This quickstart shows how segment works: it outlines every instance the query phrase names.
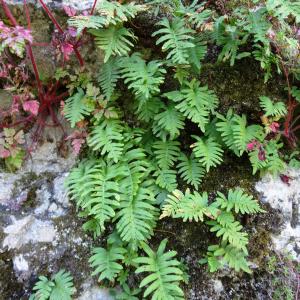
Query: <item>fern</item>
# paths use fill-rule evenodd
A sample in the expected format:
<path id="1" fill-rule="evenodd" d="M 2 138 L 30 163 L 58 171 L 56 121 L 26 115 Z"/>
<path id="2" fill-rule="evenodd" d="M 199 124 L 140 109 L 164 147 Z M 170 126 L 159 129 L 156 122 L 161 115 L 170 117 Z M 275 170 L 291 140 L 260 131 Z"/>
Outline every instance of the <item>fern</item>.
<path id="1" fill-rule="evenodd" d="M 210 230 L 212 232 L 216 232 L 216 236 L 218 237 L 222 237 L 222 241 L 227 242 L 229 242 L 231 245 L 240 250 L 243 250 L 246 255 L 247 253 L 246 245 L 248 244 L 248 237 L 247 233 L 241 231 L 242 227 L 242 226 L 238 221 L 234 221 L 234 219 L 233 215 L 229 212 L 222 212 L 218 216 L 216 220 L 217 221 L 209 221 L 206 223 L 212 226 Z"/>
<path id="2" fill-rule="evenodd" d="M 232 190 L 232 189 L 229 190 L 227 199 L 226 196 L 222 193 L 218 192 L 218 196 L 216 199 L 216 204 L 218 208 L 219 206 L 222 210 L 225 209 L 229 213 L 232 209 L 236 213 L 249 214 L 254 213 L 263 212 L 258 203 L 253 197 L 244 193 L 242 189 L 237 188 L 237 189 Z"/>
<path id="3" fill-rule="evenodd" d="M 162 62 L 154 60 L 148 63 L 144 61 L 139 53 L 135 53 L 129 58 L 123 58 L 121 62 L 122 71 L 122 78 L 124 78 L 125 83 L 128 84 L 128 88 L 133 90 L 136 96 L 144 96 L 147 100 L 151 96 L 159 93 L 160 91 L 159 86 L 164 80 L 163 74 L 167 73 L 162 67 Z"/>
<path id="4" fill-rule="evenodd" d="M 134 45 L 133 42 L 137 39 L 131 30 L 124 27 L 120 27 L 112 25 L 105 29 L 90 29 L 89 32 L 95 36 L 95 41 L 97 46 L 105 52 L 104 63 L 106 63 L 111 56 L 126 56 Z"/>
<path id="5" fill-rule="evenodd" d="M 192 136 L 198 141 L 192 145 L 190 146 L 194 149 L 193 150 L 195 157 L 199 159 L 200 163 L 205 167 L 207 172 L 209 171 L 211 167 L 215 167 L 221 163 L 222 162 L 222 158 L 223 150 L 222 150 L 220 145 L 213 139 L 215 138 L 207 138 L 207 139 L 196 137 L 198 136 Z"/>
<path id="6" fill-rule="evenodd" d="M 188 54 L 188 58 L 189 64 L 193 67 L 199 72 L 201 68 L 201 59 L 202 61 L 205 57 L 207 52 L 207 46 L 206 41 L 203 40 L 199 38 L 195 38 L 195 42 L 194 40 L 195 47 L 188 48 L 187 52 Z"/>
<path id="7" fill-rule="evenodd" d="M 270 98 L 265 96 L 261 96 L 260 98 L 259 96 L 260 101 L 260 105 L 264 111 L 265 112 L 265 116 L 282 117 L 286 115 L 287 111 L 285 104 L 283 102 L 279 102 L 273 103 L 271 99 Z"/>
<path id="8" fill-rule="evenodd" d="M 92 276 L 99 274 L 98 280 L 101 281 L 105 279 L 110 280 L 108 281 L 113 281 L 123 268 L 119 262 L 123 260 L 126 252 L 125 248 L 117 247 L 111 247 L 107 249 L 103 248 L 93 248 L 93 254 L 89 260 L 91 266 L 94 270 Z"/>
<path id="9" fill-rule="evenodd" d="M 179 92 L 170 92 L 163 95 L 175 102 L 179 102 L 175 107 L 184 114 L 183 115 L 190 119 L 192 122 L 196 123 L 203 132 L 205 131 L 205 126 L 208 125 L 210 112 L 214 110 L 217 106 L 218 100 L 216 96 L 213 91 L 209 90 L 207 86 L 201 87 L 199 83 L 194 79 L 190 82 L 186 82 L 185 87 Z"/>
<path id="10" fill-rule="evenodd" d="M 300 101 L 300 89 L 296 88 L 298 87 L 293 86 L 291 89 L 291 94 L 299 103 Z"/>
<path id="11" fill-rule="evenodd" d="M 258 125 L 253 125 L 247 126 L 247 120 L 245 115 L 240 116 L 236 115 L 235 115 L 233 119 L 234 124 L 232 126 L 233 135 L 234 143 L 237 148 L 239 152 L 239 155 L 242 155 L 245 151 L 248 143 L 253 140 L 258 139 L 260 140 L 262 133 L 262 127 Z"/>
<path id="12" fill-rule="evenodd" d="M 66 101 L 63 111 L 65 118 L 71 123 L 71 127 L 74 128 L 77 122 L 82 121 L 85 117 L 85 116 L 89 115 L 93 109 L 93 107 L 89 106 L 86 100 L 85 94 L 83 90 L 79 88 L 75 94 L 71 97 L 69 97 Z"/>
<path id="13" fill-rule="evenodd" d="M 179 158 L 180 162 L 177 166 L 178 167 L 178 171 L 182 179 L 188 184 L 190 184 L 197 189 L 202 181 L 203 176 L 204 178 L 205 171 L 201 164 L 193 155 L 189 157 L 188 158 L 185 154 L 181 154 Z"/>
<path id="14" fill-rule="evenodd" d="M 61 270 L 53 276 L 50 281 L 44 276 L 40 276 L 38 281 L 33 288 L 35 292 L 30 299 L 35 300 L 58 300 L 56 299 L 65 300 L 71 300 L 71 297 L 76 291 L 73 284 L 73 279 L 70 273 L 63 270 Z"/>
<path id="15" fill-rule="evenodd" d="M 136 108 L 135 112 L 137 115 L 138 119 L 142 121 L 149 122 L 154 119 L 154 118 L 164 106 L 162 102 L 159 98 L 155 97 L 153 97 L 148 99 L 144 102 L 136 101 L 135 104 L 135 108 Z M 162 124 L 160 121 L 158 125 L 161 130 L 160 124 Z M 157 122 L 159 121 L 158 119 Z"/>
<path id="16" fill-rule="evenodd" d="M 162 51 L 168 51 L 167 58 L 171 60 L 175 64 L 189 64 L 188 59 L 189 55 L 187 50 L 195 46 L 193 42 L 194 39 L 192 35 L 194 32 L 193 30 L 186 27 L 185 26 L 183 19 L 177 18 L 170 23 L 168 19 L 165 18 L 156 24 L 162 28 L 153 33 L 152 36 L 161 36 L 156 42 L 157 45 L 162 44 Z"/>
<path id="17" fill-rule="evenodd" d="M 135 289 L 131 290 L 127 284 L 123 284 L 122 287 L 122 292 L 117 294 L 115 297 L 116 297 L 116 300 L 139 300 L 138 295 L 139 294 L 141 290 L 139 289 Z"/>
<path id="18" fill-rule="evenodd" d="M 180 143 L 176 141 L 158 141 L 153 144 L 154 152 L 159 167 L 164 170 L 169 168 L 172 167 L 177 160 L 180 154 Z"/>
<path id="19" fill-rule="evenodd" d="M 124 138 L 122 134 L 123 130 L 123 127 L 120 121 L 116 119 L 109 119 L 103 121 L 98 125 L 94 126 L 88 138 L 88 145 L 95 151 L 100 150 L 102 155 L 107 154 L 107 157 L 115 162 L 118 162 L 122 154 L 124 146 L 123 140 Z"/>
<path id="20" fill-rule="evenodd" d="M 103 91 L 106 98 L 110 99 L 113 93 L 116 86 L 117 80 L 121 77 L 119 63 L 117 59 L 111 58 L 106 63 L 102 65 L 101 70 L 100 70 L 98 79 L 100 86 Z"/>
<path id="21" fill-rule="evenodd" d="M 151 187 L 153 183 L 152 181 L 145 181 L 139 185 L 138 189 L 135 194 L 129 193 L 125 193 L 121 199 L 119 210 L 116 215 L 117 223 L 117 229 L 119 233 L 122 240 L 131 243 L 132 247 L 137 248 L 138 242 L 147 240 L 152 234 L 153 229 L 155 226 L 155 221 L 157 217 L 157 211 L 154 206 L 155 202 L 154 194 Z"/>
<path id="22" fill-rule="evenodd" d="M 216 271 L 225 265 L 227 265 L 233 269 L 238 272 L 242 270 L 248 273 L 252 273 L 249 267 L 249 264 L 246 259 L 246 254 L 231 245 L 226 244 L 225 242 L 220 245 L 212 245 L 208 247 L 207 260 L 209 267 L 211 273 Z"/>
<path id="23" fill-rule="evenodd" d="M 74 27 L 77 28 L 77 34 L 79 35 L 85 28 L 94 29 L 99 29 L 104 27 L 108 25 L 107 19 L 105 17 L 99 16 L 85 16 L 81 15 L 79 16 L 75 16 L 71 18 L 68 20 L 68 24 L 70 27 Z"/>
<path id="24" fill-rule="evenodd" d="M 175 107 L 175 105 L 170 104 L 166 106 L 165 106 L 163 111 L 159 113 L 154 116 L 153 129 L 154 134 L 160 137 L 163 136 L 166 131 L 169 135 L 170 139 L 174 139 L 179 136 L 180 132 L 181 131 L 179 130 L 184 128 L 184 117 L 182 113 L 178 111 Z"/>
<path id="25" fill-rule="evenodd" d="M 159 245 L 157 252 L 155 252 L 146 244 L 142 242 L 142 247 L 148 257 L 139 257 L 134 260 L 139 266 L 136 271 L 137 274 L 146 272 L 150 274 L 145 277 L 141 282 L 140 287 L 148 286 L 145 291 L 143 297 L 146 298 L 148 297 L 153 300 L 167 300 L 184 299 L 184 294 L 179 285 L 183 279 L 182 272 L 179 267 L 180 263 L 175 257 L 177 253 L 174 251 L 165 252 L 167 241 L 165 238 Z"/>
<path id="26" fill-rule="evenodd" d="M 170 192 L 171 192 L 176 189 L 177 186 L 176 175 L 177 174 L 175 170 L 167 169 L 161 169 L 157 167 L 155 172 L 154 173 L 154 177 L 156 177 L 156 184 L 162 188 L 167 190 Z"/>
<path id="27" fill-rule="evenodd" d="M 290 14 L 296 18 L 296 22 L 299 23 L 300 21 L 300 5 L 299 1 L 279 0 L 267 0 L 266 2 L 266 6 L 268 10 L 272 12 L 275 16 L 280 18 L 283 19 L 287 18 Z"/>

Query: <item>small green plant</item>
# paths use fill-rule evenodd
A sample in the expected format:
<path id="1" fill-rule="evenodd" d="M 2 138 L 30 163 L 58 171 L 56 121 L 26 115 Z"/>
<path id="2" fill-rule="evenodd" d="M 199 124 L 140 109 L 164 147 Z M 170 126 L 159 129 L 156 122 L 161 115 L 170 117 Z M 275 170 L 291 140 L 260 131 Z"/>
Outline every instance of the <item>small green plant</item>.
<path id="1" fill-rule="evenodd" d="M 30 300 L 71 300 L 73 295 L 76 291 L 73 284 L 73 279 L 70 273 L 64 270 L 60 270 L 59 272 L 52 276 L 51 280 L 44 276 L 40 276 L 38 281 L 33 288 L 34 294 L 31 295 Z"/>

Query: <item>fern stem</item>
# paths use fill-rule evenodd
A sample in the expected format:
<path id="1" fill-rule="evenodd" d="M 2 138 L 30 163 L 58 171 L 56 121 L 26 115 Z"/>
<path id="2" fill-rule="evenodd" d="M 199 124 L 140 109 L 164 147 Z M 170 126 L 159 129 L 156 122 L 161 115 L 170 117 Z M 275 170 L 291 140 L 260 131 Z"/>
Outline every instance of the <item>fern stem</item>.
<path id="1" fill-rule="evenodd" d="M 97 3 L 98 0 L 94 0 L 94 3 L 90 13 L 90 15 L 93 15 L 96 7 Z"/>

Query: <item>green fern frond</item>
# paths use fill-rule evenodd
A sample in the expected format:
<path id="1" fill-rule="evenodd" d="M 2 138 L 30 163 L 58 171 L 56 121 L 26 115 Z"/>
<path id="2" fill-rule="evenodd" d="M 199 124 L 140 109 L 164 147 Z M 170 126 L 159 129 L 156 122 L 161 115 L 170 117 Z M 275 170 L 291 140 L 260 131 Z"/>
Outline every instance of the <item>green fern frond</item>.
<path id="1" fill-rule="evenodd" d="M 222 155 L 224 151 L 222 149 L 220 145 L 216 142 L 214 138 L 207 138 L 207 139 L 196 137 L 198 136 L 192 136 L 198 141 L 192 145 L 190 146 L 194 149 L 193 150 L 195 157 L 199 159 L 200 163 L 205 167 L 207 172 L 209 171 L 211 167 L 215 167 L 221 163 L 222 161 Z"/>
<path id="2" fill-rule="evenodd" d="M 155 172 L 154 173 L 154 177 L 156 177 L 156 183 L 158 186 L 171 192 L 176 189 L 177 185 L 176 177 L 177 173 L 175 170 L 167 169 L 161 169 L 157 167 Z"/>
<path id="3" fill-rule="evenodd" d="M 138 119 L 142 121 L 149 122 L 154 119 L 154 118 L 159 112 L 159 111 L 165 107 L 160 99 L 156 97 L 152 97 L 141 103 L 140 101 L 136 101 L 135 104 L 135 108 L 136 108 L 135 112 L 137 115 Z"/>
<path id="4" fill-rule="evenodd" d="M 228 193 L 228 197 L 227 197 L 222 193 L 218 192 L 218 196 L 216 199 L 216 204 L 218 208 L 219 206 L 222 210 L 224 209 L 228 212 L 232 211 L 233 209 L 235 213 L 239 213 L 246 214 L 244 213 L 250 214 L 254 213 L 263 212 L 263 211 L 260 207 L 257 200 L 254 199 L 253 196 L 246 194 L 242 189 L 238 188 L 234 189 L 230 189 Z"/>
<path id="5" fill-rule="evenodd" d="M 274 14 L 274 16 L 278 17 L 282 19 L 286 19 L 290 14 L 296 18 L 296 22 L 300 24 L 300 5 L 299 1 L 279 0 L 267 0 L 266 2 L 266 6 L 268 10 Z"/>
<path id="6" fill-rule="evenodd" d="M 264 111 L 266 116 L 282 117 L 286 115 L 287 111 L 285 104 L 282 102 L 275 102 L 274 104 L 270 98 L 265 96 L 261 96 L 260 98 L 259 96 L 260 101 L 260 105 L 261 107 Z"/>
<path id="7" fill-rule="evenodd" d="M 121 77 L 119 64 L 118 59 L 114 58 L 110 58 L 107 62 L 103 64 L 100 70 L 98 80 L 101 88 L 104 93 L 104 94 L 107 99 L 110 99 L 113 93 L 117 83 L 118 79 Z"/>
<path id="8" fill-rule="evenodd" d="M 153 144 L 154 153 L 158 164 L 158 166 L 162 169 L 168 169 L 174 165 L 174 164 L 177 160 L 180 154 L 180 143 L 177 141 L 158 141 Z"/>
<path id="9" fill-rule="evenodd" d="M 85 117 L 85 116 L 89 115 L 93 109 L 87 102 L 85 96 L 85 94 L 83 90 L 79 88 L 75 94 L 67 99 L 65 103 L 65 105 L 63 111 L 65 118 L 71 123 L 71 127 L 74 128 L 77 122 L 82 121 Z"/>
<path id="10" fill-rule="evenodd" d="M 155 252 L 146 244 L 142 242 L 142 247 L 147 255 L 146 257 L 137 257 L 134 261 L 140 265 L 135 272 L 138 274 L 146 272 L 150 274 L 145 277 L 141 282 L 140 287 L 147 287 L 142 297 L 147 298 L 151 296 L 150 300 L 175 300 L 184 299 L 184 293 L 180 287 L 180 283 L 183 279 L 182 272 L 179 267 L 180 263 L 175 257 L 177 253 L 174 251 L 165 252 L 167 241 L 165 238 L 159 245 L 157 252 Z"/>
<path id="11" fill-rule="evenodd" d="M 94 270 L 91 276 L 99 275 L 98 280 L 101 281 L 105 279 L 112 281 L 114 280 L 123 268 L 123 267 L 120 263 L 124 258 L 124 254 L 126 253 L 126 249 L 119 247 L 111 247 L 107 249 L 103 248 L 93 248 L 93 254 L 89 260 L 90 265 Z"/>
<path id="12" fill-rule="evenodd" d="M 193 155 L 189 157 L 188 158 L 185 154 L 181 154 L 179 158 L 180 162 L 177 166 L 178 167 L 178 171 L 181 177 L 187 184 L 191 184 L 192 185 L 197 189 L 202 181 L 202 177 L 203 178 L 205 174 L 205 170 L 202 165 Z"/>
<path id="13" fill-rule="evenodd" d="M 116 296 L 116 300 L 139 300 L 138 295 L 140 293 L 141 289 L 133 289 L 131 290 L 127 284 L 123 284 L 122 287 L 122 292 L 117 294 Z"/>
<path id="14" fill-rule="evenodd" d="M 262 127 L 258 125 L 253 125 L 247 126 L 247 120 L 245 115 L 240 116 L 236 115 L 235 115 L 233 119 L 234 124 L 232 126 L 233 135 L 234 143 L 238 150 L 239 150 L 239 154 L 241 155 L 246 151 L 247 145 L 250 141 L 257 139 L 259 140 L 261 139 L 262 131 Z"/>
<path id="15" fill-rule="evenodd" d="M 190 48 L 195 47 L 193 43 L 194 38 L 193 37 L 194 30 L 190 29 L 185 26 L 184 20 L 180 18 L 176 18 L 170 22 L 167 18 L 165 18 L 156 24 L 162 28 L 153 33 L 152 36 L 161 36 L 156 42 L 157 45 L 162 44 L 162 51 L 168 51 L 167 58 L 171 60 L 175 64 L 188 64 L 188 54 L 187 50 Z"/>
<path id="16" fill-rule="evenodd" d="M 196 38 L 194 42 L 195 46 L 195 47 L 188 48 L 187 52 L 188 54 L 188 60 L 190 65 L 194 67 L 197 71 L 200 71 L 201 67 L 201 61 L 205 58 L 207 51 L 207 45 L 206 41 L 199 39 L 201 38 Z"/>
<path id="17" fill-rule="evenodd" d="M 296 88 L 298 87 L 293 86 L 291 89 L 291 94 L 299 103 L 300 101 L 300 89 Z"/>
<path id="18" fill-rule="evenodd" d="M 162 62 L 155 60 L 146 63 L 146 61 L 142 58 L 140 53 L 134 53 L 131 57 L 127 58 L 122 58 L 121 63 L 122 71 L 121 69 L 122 74 L 125 84 L 127 84 L 129 89 L 133 89 L 134 93 L 138 96 L 143 96 L 147 99 L 156 94 L 160 92 L 159 86 L 164 82 L 163 74 L 165 74 L 166 70 L 162 68 Z"/>
<path id="19" fill-rule="evenodd" d="M 136 36 L 135 36 L 131 30 L 124 27 L 114 26 L 112 25 L 105 29 L 90 29 L 89 32 L 96 37 L 95 40 L 97 46 L 105 52 L 104 63 L 106 63 L 111 56 L 126 56 L 134 45 L 133 42 L 137 40 Z"/>
<path id="20" fill-rule="evenodd" d="M 166 131 L 169 135 L 170 139 L 174 139 L 179 136 L 180 132 L 181 131 L 179 130 L 184 128 L 184 118 L 183 114 L 176 109 L 174 105 L 168 104 L 170 105 L 165 106 L 163 111 L 159 113 L 154 116 L 153 131 L 155 135 L 159 136 L 163 136 L 163 135 L 162 131 Z"/>
<path id="21" fill-rule="evenodd" d="M 107 157 L 117 163 L 121 157 L 123 151 L 124 145 L 123 140 L 124 138 L 122 134 L 124 128 L 119 120 L 115 119 L 109 119 L 103 121 L 98 125 L 94 126 L 91 131 L 90 135 L 87 140 L 90 147 L 95 151 L 100 150 L 102 155 L 107 154 Z"/>
<path id="22" fill-rule="evenodd" d="M 72 17 L 68 20 L 68 24 L 70 27 L 74 27 L 77 28 L 77 34 L 80 34 L 85 28 L 92 29 L 98 29 L 106 27 L 108 24 L 107 20 L 105 17 L 101 16 L 86 16 L 81 15 Z"/>
<path id="23" fill-rule="evenodd" d="M 73 283 L 73 278 L 70 273 L 63 270 L 61 270 L 53 276 L 50 281 L 44 276 L 40 276 L 38 281 L 35 285 L 33 289 L 35 292 L 32 299 L 39 300 L 54 300 L 58 299 L 63 300 L 70 300 L 73 298 L 71 297 L 75 292 L 76 290 Z"/>

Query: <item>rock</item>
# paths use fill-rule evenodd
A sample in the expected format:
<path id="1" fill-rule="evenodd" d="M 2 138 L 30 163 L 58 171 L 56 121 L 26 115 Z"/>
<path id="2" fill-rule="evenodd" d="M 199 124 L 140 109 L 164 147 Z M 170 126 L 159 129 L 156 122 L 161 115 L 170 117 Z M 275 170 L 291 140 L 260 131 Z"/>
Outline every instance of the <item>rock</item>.
<path id="1" fill-rule="evenodd" d="M 266 203 L 267 203 L 274 209 L 278 210 L 284 221 L 282 228 L 279 228 L 279 234 L 273 235 L 272 238 L 276 251 L 277 250 L 285 254 L 289 253 L 300 262 L 300 250 L 299 246 L 300 242 L 300 212 L 299 208 L 300 202 L 300 170 L 289 169 L 286 174 L 291 178 L 289 184 L 285 183 L 278 177 L 273 178 L 270 174 L 266 176 L 256 184 L 256 190 L 261 193 L 261 200 Z"/>
<path id="2" fill-rule="evenodd" d="M 89 280 L 82 285 L 83 292 L 80 295 L 76 300 L 112 300 L 115 298 L 111 295 L 110 294 L 108 289 L 106 289 L 100 288 L 96 286 L 93 286 L 93 285 Z"/>
<path id="3" fill-rule="evenodd" d="M 3 248 L 8 247 L 8 249 L 18 249 L 22 246 L 28 243 L 41 243 L 43 242 L 48 243 L 53 241 L 56 233 L 56 231 L 52 223 L 47 221 L 42 221 L 37 219 L 31 215 L 17 221 L 13 216 L 12 218 L 13 224 L 8 226 L 2 230 L 7 234 L 3 242 Z"/>

